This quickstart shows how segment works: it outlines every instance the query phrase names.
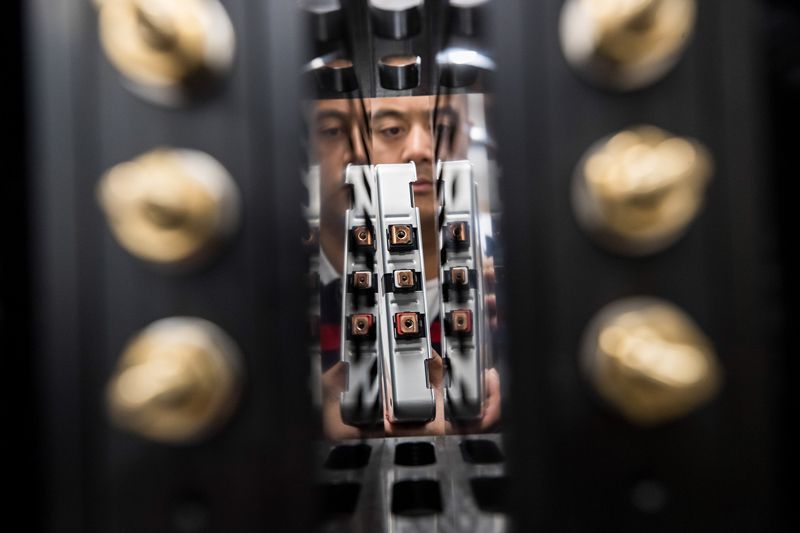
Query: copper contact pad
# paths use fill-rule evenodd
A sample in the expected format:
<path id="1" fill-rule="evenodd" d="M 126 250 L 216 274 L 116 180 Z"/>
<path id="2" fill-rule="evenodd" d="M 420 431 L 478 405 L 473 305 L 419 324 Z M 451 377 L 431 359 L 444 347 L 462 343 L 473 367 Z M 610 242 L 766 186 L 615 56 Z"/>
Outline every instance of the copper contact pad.
<path id="1" fill-rule="evenodd" d="M 395 337 L 398 339 L 415 339 L 422 336 L 422 326 L 420 314 L 415 312 L 404 312 L 395 314 Z"/>
<path id="2" fill-rule="evenodd" d="M 393 288 L 398 291 L 409 290 L 416 290 L 416 285 L 415 272 L 412 270 L 398 270 L 393 272 Z"/>
<path id="3" fill-rule="evenodd" d="M 468 268 L 464 267 L 454 267 L 449 270 L 450 276 L 450 282 L 452 286 L 457 287 L 464 287 L 469 286 L 469 272 Z"/>
<path id="4" fill-rule="evenodd" d="M 462 310 L 455 310 L 450 312 L 447 322 L 448 328 L 448 334 L 453 335 L 466 335 L 472 333 L 472 311 L 470 310 L 460 309 Z"/>
<path id="5" fill-rule="evenodd" d="M 369 271 L 357 271 L 352 274 L 352 281 L 351 281 L 353 289 L 358 291 L 369 290 L 373 288 L 373 274 Z"/>
<path id="6" fill-rule="evenodd" d="M 415 229 L 412 225 L 398 224 L 393 225 L 389 225 L 387 233 L 389 251 L 407 251 L 416 249 Z"/>
<path id="7" fill-rule="evenodd" d="M 469 232 L 469 224 L 466 222 L 454 222 L 446 226 L 445 236 L 447 242 L 448 248 L 458 251 L 467 249 L 470 245 Z"/>
<path id="8" fill-rule="evenodd" d="M 372 233 L 367 226 L 357 226 L 351 230 L 352 243 L 356 247 L 363 248 L 367 247 L 372 249 L 374 241 Z"/>
<path id="9" fill-rule="evenodd" d="M 352 338 L 368 338 L 373 335 L 375 319 L 372 314 L 355 314 L 351 316 L 350 323 L 351 324 L 350 333 Z"/>

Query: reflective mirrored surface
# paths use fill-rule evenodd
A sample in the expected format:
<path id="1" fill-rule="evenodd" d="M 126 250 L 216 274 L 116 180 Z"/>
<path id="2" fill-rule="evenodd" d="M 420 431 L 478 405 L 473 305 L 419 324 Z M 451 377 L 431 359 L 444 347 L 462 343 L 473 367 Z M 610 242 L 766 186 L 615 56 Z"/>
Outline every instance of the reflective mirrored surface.
<path id="1" fill-rule="evenodd" d="M 315 336 L 310 350 L 315 378 L 313 387 L 321 423 L 320 472 L 322 504 L 330 531 L 366 526 L 371 531 L 387 531 L 428 520 L 461 528 L 485 515 L 493 527 L 505 527 L 497 512 L 505 508 L 504 456 L 501 437 L 502 357 L 502 318 L 497 294 L 502 275 L 495 149 L 492 132 L 491 76 L 494 66 L 485 44 L 486 1 L 384 2 L 366 1 L 300 3 L 312 32 L 309 59 L 302 71 L 308 90 L 303 111 L 306 130 L 309 245 L 313 294 L 309 311 Z"/>
<path id="2" fill-rule="evenodd" d="M 354 438 L 363 436 L 488 431 L 499 427 L 500 377 L 493 364 L 492 335 L 498 326 L 495 271 L 496 237 L 492 209 L 494 176 L 485 117 L 487 98 L 482 94 L 437 95 L 364 99 L 333 99 L 310 102 L 308 112 L 312 164 L 309 170 L 309 187 L 318 187 L 319 201 L 318 255 L 316 262 L 319 278 L 319 353 L 322 376 L 324 427 L 329 438 Z M 391 412 L 381 418 L 380 377 L 392 381 L 391 370 L 380 369 L 391 354 L 378 355 L 383 335 L 379 315 L 369 312 L 380 308 L 380 299 L 396 289 L 425 294 L 423 335 L 430 340 L 430 356 L 419 367 L 419 377 L 433 392 L 436 414 L 430 419 L 405 420 Z M 423 269 L 381 268 L 376 242 L 368 259 L 357 259 L 352 246 L 356 228 L 372 234 L 369 224 L 347 223 L 348 210 L 352 219 L 377 218 L 372 207 L 379 190 L 374 181 L 385 165 L 405 164 L 412 183 L 408 194 L 408 211 L 417 210 L 419 219 L 418 238 Z M 353 390 L 356 404 L 343 409 L 360 411 L 342 415 L 342 404 Z M 386 258 L 387 264 L 397 265 L 403 259 Z M 353 207 L 355 203 L 368 212 L 366 217 Z M 388 233 L 387 255 L 393 236 Z M 458 232 L 464 232 L 463 241 L 457 241 Z M 363 329 L 363 341 L 354 340 Z M 365 371 L 370 378 L 353 375 Z"/>

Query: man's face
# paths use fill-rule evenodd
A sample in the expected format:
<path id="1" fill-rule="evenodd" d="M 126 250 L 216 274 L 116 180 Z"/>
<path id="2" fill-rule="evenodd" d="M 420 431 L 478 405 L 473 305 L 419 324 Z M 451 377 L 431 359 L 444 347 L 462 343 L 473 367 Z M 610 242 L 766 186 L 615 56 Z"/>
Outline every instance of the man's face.
<path id="1" fill-rule="evenodd" d="M 413 187 L 416 203 L 422 218 L 432 220 L 435 214 L 434 168 L 436 160 L 448 160 L 465 158 L 467 143 L 464 96 L 440 98 L 438 111 L 434 112 L 436 98 L 432 96 L 413 97 L 379 98 L 365 101 L 364 106 L 357 100 L 324 100 L 314 103 L 311 129 L 313 148 L 320 167 L 322 214 L 323 220 L 333 222 L 341 218 L 348 207 L 349 196 L 344 186 L 344 170 L 348 164 L 382 164 L 415 162 L 418 180 Z M 372 134 L 371 139 L 367 136 L 364 117 L 369 117 Z"/>
<path id="2" fill-rule="evenodd" d="M 374 164 L 415 162 L 418 181 L 413 185 L 415 202 L 423 219 L 432 219 L 435 214 L 434 170 L 436 161 L 466 157 L 466 136 L 463 131 L 463 107 L 460 100 L 452 98 L 440 100 L 439 109 L 435 112 L 436 98 L 432 96 L 420 96 L 373 99 L 371 108 L 372 146 L 372 160 Z"/>
<path id="3" fill-rule="evenodd" d="M 362 133 L 364 129 L 364 113 L 359 102 L 355 100 L 343 99 L 339 100 L 322 100 L 314 103 L 310 132 L 313 152 L 320 167 L 321 207 L 322 220 L 329 224 L 337 224 L 349 206 L 349 194 L 344 186 L 344 171 L 348 164 L 367 164 L 367 143 L 369 139 Z"/>

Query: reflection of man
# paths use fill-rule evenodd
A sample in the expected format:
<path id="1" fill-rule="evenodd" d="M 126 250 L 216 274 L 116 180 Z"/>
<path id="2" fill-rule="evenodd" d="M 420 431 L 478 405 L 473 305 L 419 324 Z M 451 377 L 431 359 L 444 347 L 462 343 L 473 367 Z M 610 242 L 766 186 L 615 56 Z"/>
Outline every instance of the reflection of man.
<path id="1" fill-rule="evenodd" d="M 422 235 L 427 279 L 435 279 L 438 271 L 434 175 L 434 137 L 432 125 L 434 96 L 371 99 L 366 101 L 364 111 L 357 100 L 325 100 L 316 102 L 312 135 L 321 175 L 321 225 L 324 229 L 321 238 L 323 252 L 338 272 L 343 262 L 344 214 L 349 205 L 349 193 L 343 185 L 344 170 L 347 164 L 371 164 L 415 162 L 418 181 L 413 185 L 415 202 L 423 224 Z M 436 118 L 440 141 L 439 160 L 466 158 L 467 137 L 463 117 L 463 101 L 452 98 L 439 106 Z M 371 137 L 366 134 L 365 120 L 369 120 L 372 133 Z"/>
<path id="2" fill-rule="evenodd" d="M 436 224 L 437 206 L 434 181 L 434 169 L 436 160 L 465 159 L 468 140 L 464 96 L 443 98 L 435 110 L 435 97 L 421 96 L 373 99 L 363 104 L 356 100 L 330 100 L 316 102 L 311 125 L 314 151 L 320 166 L 321 196 L 321 254 L 320 277 L 324 288 L 321 297 L 321 342 L 326 398 L 324 415 L 327 434 L 340 438 L 361 436 L 360 430 L 342 424 L 338 406 L 338 394 L 343 388 L 344 366 L 336 363 L 339 359 L 341 285 L 338 281 L 344 259 L 344 215 L 349 206 L 349 192 L 343 182 L 345 168 L 349 164 L 416 163 L 417 181 L 413 186 L 415 205 L 419 208 L 429 317 L 439 317 L 438 248 Z M 436 388 L 437 418 L 423 427 L 408 428 L 384 423 L 386 433 L 397 434 L 405 432 L 442 434 L 445 430 L 441 387 L 442 377 L 442 362 L 437 352 L 429 368 L 431 384 Z M 487 414 L 479 426 L 488 427 L 499 419 L 499 389 L 495 370 L 487 378 Z M 435 351 L 439 352 L 441 327 L 438 319 L 431 321 L 431 342 Z"/>
<path id="3" fill-rule="evenodd" d="M 435 112 L 433 108 L 435 98 L 424 96 L 376 99 L 372 101 L 372 152 L 374 164 L 415 162 L 417 181 L 413 186 L 415 205 L 419 208 L 422 225 L 422 237 L 425 260 L 425 277 L 429 280 L 435 279 L 438 271 L 435 194 L 434 182 L 435 154 L 435 136 L 439 139 L 439 160 L 466 158 L 467 133 L 463 126 L 463 111 L 458 106 L 463 100 L 450 99 L 442 103 Z M 432 121 L 435 115 L 436 126 L 432 129 Z"/>

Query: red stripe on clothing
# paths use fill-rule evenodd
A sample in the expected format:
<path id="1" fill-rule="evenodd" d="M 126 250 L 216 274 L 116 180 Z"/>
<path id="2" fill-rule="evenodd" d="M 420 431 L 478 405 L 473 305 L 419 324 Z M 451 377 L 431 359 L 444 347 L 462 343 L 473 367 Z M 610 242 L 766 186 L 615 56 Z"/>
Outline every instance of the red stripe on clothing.
<path id="1" fill-rule="evenodd" d="M 340 349 L 341 334 L 341 324 L 320 324 L 320 349 L 323 351 L 331 351 Z"/>
<path id="2" fill-rule="evenodd" d="M 430 325 L 429 329 L 430 335 L 430 339 L 432 343 L 441 343 L 441 321 L 437 319 Z"/>

